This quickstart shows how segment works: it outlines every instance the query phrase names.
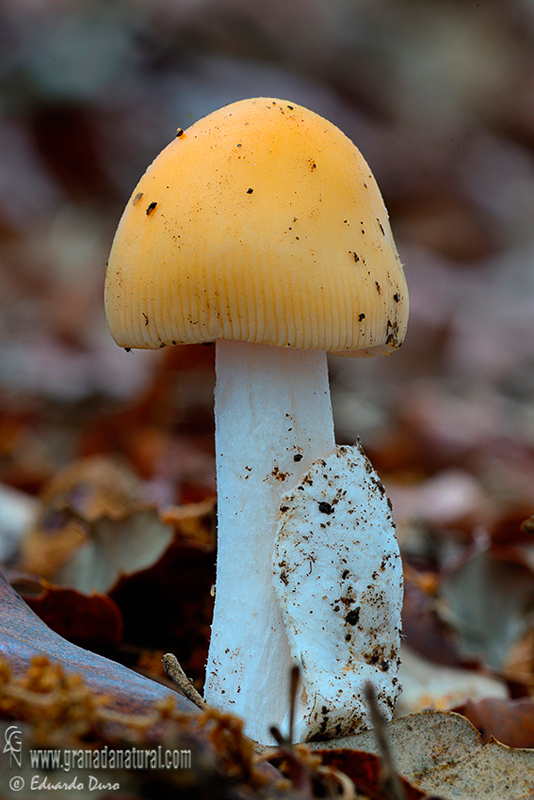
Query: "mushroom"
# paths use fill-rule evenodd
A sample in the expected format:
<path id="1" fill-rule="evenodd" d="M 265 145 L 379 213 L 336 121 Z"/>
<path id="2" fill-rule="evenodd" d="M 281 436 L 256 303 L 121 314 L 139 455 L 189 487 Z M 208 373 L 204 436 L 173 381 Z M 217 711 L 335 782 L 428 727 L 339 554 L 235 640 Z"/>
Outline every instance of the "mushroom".
<path id="1" fill-rule="evenodd" d="M 239 101 L 212 113 L 183 131 L 162 151 L 140 180 L 123 214 L 112 247 L 106 276 L 105 303 L 109 326 L 116 343 L 125 348 L 153 348 L 184 343 L 216 342 L 215 420 L 218 505 L 218 548 L 215 604 L 204 696 L 211 705 L 244 717 L 248 735 L 260 742 L 270 742 L 269 725 L 281 724 L 287 709 L 286 683 L 293 658 L 272 572 L 282 494 L 299 485 L 316 461 L 336 455 L 328 379 L 327 352 L 355 355 L 393 352 L 402 342 L 407 324 L 408 295 L 403 271 L 393 240 L 384 203 L 370 169 L 353 143 L 334 124 L 292 102 L 267 97 Z"/>

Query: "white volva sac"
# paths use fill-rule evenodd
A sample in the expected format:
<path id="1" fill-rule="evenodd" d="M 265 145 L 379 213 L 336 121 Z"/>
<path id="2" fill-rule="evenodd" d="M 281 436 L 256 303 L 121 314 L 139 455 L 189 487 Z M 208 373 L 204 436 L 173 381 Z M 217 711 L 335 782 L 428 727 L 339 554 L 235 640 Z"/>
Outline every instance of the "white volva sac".
<path id="1" fill-rule="evenodd" d="M 400 687 L 398 679 L 402 597 L 402 566 L 389 504 L 384 488 L 360 446 L 338 447 L 333 455 L 317 460 L 296 486 L 282 497 L 273 564 L 274 587 L 280 606 L 293 661 L 301 666 L 303 684 L 296 715 L 295 740 L 329 738 L 371 727 L 363 692 L 364 683 L 373 683 L 381 711 L 387 719 L 391 718 Z"/>

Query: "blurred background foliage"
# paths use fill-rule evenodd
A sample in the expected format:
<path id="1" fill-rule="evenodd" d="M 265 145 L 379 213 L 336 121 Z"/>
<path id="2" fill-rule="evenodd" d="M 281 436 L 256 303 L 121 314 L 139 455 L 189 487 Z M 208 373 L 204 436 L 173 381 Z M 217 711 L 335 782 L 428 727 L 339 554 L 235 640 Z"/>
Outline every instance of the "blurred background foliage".
<path id="1" fill-rule="evenodd" d="M 45 407 L 50 418 L 60 406 L 63 412 L 47 430 L 34 430 L 35 456 L 54 465 L 68 459 L 80 444 L 66 423 L 112 402 L 129 402 L 145 388 L 166 359 L 172 372 L 175 355 L 138 352 L 128 357 L 112 344 L 106 329 L 101 300 L 106 257 L 121 210 L 139 176 L 176 131 L 216 108 L 245 96 L 279 96 L 307 105 L 340 126 L 364 152 L 382 188 L 411 289 L 411 323 L 405 347 L 391 359 L 362 362 L 331 360 L 339 438 L 347 442 L 359 434 L 372 447 L 400 422 L 425 437 L 445 436 L 451 456 L 500 437 L 530 456 L 534 439 L 533 371 L 534 251 L 534 4 L 529 0 L 257 0 L 2 0 L 0 7 L 0 300 L 0 401 L 5 412 L 19 417 Z M 168 402 L 180 406 L 177 418 L 185 419 L 197 401 L 205 413 L 211 378 L 197 374 L 192 388 L 176 385 Z M 7 458 L 15 431 L 9 424 L 0 451 Z"/>
<path id="2" fill-rule="evenodd" d="M 129 0 L 0 0 L 0 482 L 27 493 L 38 494 L 58 469 L 79 456 L 116 452 L 127 458 L 143 480 L 142 495 L 163 505 L 202 500 L 214 494 L 212 399 L 214 348 L 186 347 L 128 354 L 113 344 L 106 327 L 102 299 L 106 258 L 121 211 L 141 173 L 177 130 L 222 105 L 249 96 L 276 96 L 303 104 L 335 122 L 361 148 L 382 189 L 411 290 L 411 317 L 406 344 L 388 359 L 330 359 L 338 440 L 351 443 L 359 436 L 391 492 L 406 559 L 423 570 L 442 569 L 436 551 L 450 552 L 451 531 L 469 541 L 516 541 L 519 523 L 534 512 L 534 2 L 530 0 Z M 455 572 L 454 613 L 461 617 L 473 582 L 470 573 Z M 510 637 L 493 661 L 502 664 Z M 525 629 L 524 606 L 514 612 Z M 493 622 L 477 620 L 487 633 Z"/>

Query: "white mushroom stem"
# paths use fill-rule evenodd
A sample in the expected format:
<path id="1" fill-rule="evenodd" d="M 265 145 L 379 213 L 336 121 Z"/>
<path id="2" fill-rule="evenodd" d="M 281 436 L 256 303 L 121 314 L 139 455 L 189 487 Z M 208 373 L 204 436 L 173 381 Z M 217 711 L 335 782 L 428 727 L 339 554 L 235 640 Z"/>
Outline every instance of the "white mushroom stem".
<path id="1" fill-rule="evenodd" d="M 247 734 L 259 742 L 270 743 L 269 726 L 280 725 L 287 713 L 289 672 L 292 661 L 285 629 L 273 587 L 272 564 L 280 500 L 283 493 L 297 484 L 316 459 L 330 455 L 335 448 L 326 352 L 302 351 L 230 340 L 217 341 L 215 406 L 218 503 L 218 550 L 215 604 L 204 697 L 211 706 L 237 714 L 245 719 Z"/>

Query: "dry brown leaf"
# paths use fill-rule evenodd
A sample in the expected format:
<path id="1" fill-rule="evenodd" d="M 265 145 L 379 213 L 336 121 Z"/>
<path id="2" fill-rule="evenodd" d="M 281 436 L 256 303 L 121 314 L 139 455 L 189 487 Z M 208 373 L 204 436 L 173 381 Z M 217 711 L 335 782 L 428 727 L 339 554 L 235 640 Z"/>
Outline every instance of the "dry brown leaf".
<path id="1" fill-rule="evenodd" d="M 333 749 L 320 751 L 323 767 L 337 770 L 351 779 L 357 791 L 370 800 L 389 800 L 393 796 L 385 793 L 381 787 L 381 773 L 382 769 L 381 760 L 376 754 L 350 749 Z M 430 800 L 427 794 L 409 783 L 406 779 L 401 777 L 400 782 L 404 792 L 404 800 Z M 439 797 L 433 796 L 432 800 L 443 800 Z"/>
<path id="2" fill-rule="evenodd" d="M 482 698 L 493 697 L 503 700 L 508 697 L 507 687 L 504 682 L 485 673 L 481 670 L 467 669 L 457 666 L 441 665 L 426 659 L 405 644 L 401 648 L 401 664 L 399 676 L 403 689 L 396 708 L 397 714 L 404 715 L 428 709 L 449 710 L 468 700 L 477 700 Z"/>
<path id="3" fill-rule="evenodd" d="M 166 524 L 174 526 L 182 538 L 196 541 L 200 545 L 208 545 L 211 549 L 214 543 L 215 498 L 208 498 L 200 502 L 165 508 L 160 513 L 161 520 Z"/>
<path id="4" fill-rule="evenodd" d="M 123 619 L 125 639 L 131 645 L 158 649 L 166 641 L 166 647 L 177 651 L 184 667 L 201 690 L 203 679 L 213 605 L 210 589 L 215 580 L 215 503 L 212 498 L 202 502 L 179 507 L 170 507 L 160 513 L 152 506 L 142 505 L 132 506 L 122 513 L 102 515 L 90 522 L 84 520 L 85 532 L 83 541 L 51 576 L 53 592 L 69 589 L 90 595 L 94 593 L 108 594 L 113 607 L 118 607 Z M 47 617 L 46 621 L 54 629 L 71 639 L 64 625 L 64 610 L 56 604 L 57 618 Z M 77 643 L 88 646 L 89 642 L 78 639 Z"/>
<path id="5" fill-rule="evenodd" d="M 525 630 L 523 634 L 515 643 L 510 650 L 504 665 L 503 670 L 508 680 L 519 683 L 528 688 L 530 694 L 534 696 L 534 628 L 531 621 L 530 626 Z"/>
<path id="6" fill-rule="evenodd" d="M 44 579 L 10 576 L 11 585 L 23 598 L 28 605 L 51 629 L 71 642 L 96 652 L 109 652 L 119 647 L 122 641 L 123 622 L 119 608 L 108 596 L 95 593 L 87 595 L 72 589 L 54 586 Z"/>
<path id="7" fill-rule="evenodd" d="M 0 572 L 0 655 L 8 664 L 14 675 L 18 675 L 26 671 L 35 656 L 45 656 L 52 661 L 58 662 L 67 674 L 75 672 L 82 676 L 95 695 L 110 697 L 110 707 L 122 712 L 136 714 L 150 712 L 158 701 L 172 698 L 183 711 L 196 713 L 195 707 L 171 689 L 145 678 L 121 665 L 72 644 L 48 628 L 12 589 Z"/>
<path id="8" fill-rule="evenodd" d="M 21 554 L 22 565 L 25 570 L 49 578 L 83 547 L 91 535 L 92 525 L 102 516 L 116 517 L 126 513 L 134 504 L 139 504 L 142 499 L 142 483 L 125 461 L 114 456 L 93 456 L 70 463 L 53 477 L 44 488 L 40 498 L 41 508 L 36 522 L 22 543 Z"/>
<path id="9" fill-rule="evenodd" d="M 0 419 L 0 481 L 25 492 L 34 492 L 39 490 L 43 483 L 52 473 L 54 466 L 40 436 L 36 432 L 30 418 L 31 414 L 25 412 L 20 413 L 2 408 L 2 413 Z"/>
<path id="10" fill-rule="evenodd" d="M 5 562 L 14 558 L 20 546 L 20 542 L 35 522 L 39 507 L 38 501 L 32 496 L 0 483 L 0 561 Z"/>
<path id="11" fill-rule="evenodd" d="M 105 593 L 109 591 L 121 576 L 134 574 L 153 565 L 166 550 L 173 539 L 175 533 L 171 527 L 162 523 L 155 508 L 146 504 L 131 508 L 119 517 L 101 516 L 91 524 L 88 535 L 83 544 L 72 553 L 67 561 L 52 574 L 51 580 L 59 585 L 73 587 L 83 592 L 95 591 Z"/>
<path id="12" fill-rule="evenodd" d="M 195 687 L 201 691 L 204 678 L 214 599 L 210 591 L 215 579 L 215 541 L 214 524 L 215 512 L 213 500 L 166 511 L 163 518 L 173 525 L 174 537 L 169 546 L 154 564 L 134 574 L 122 576 L 111 590 L 110 595 L 122 612 L 126 640 L 139 646 L 158 648 L 163 641 L 174 647 L 187 674 L 194 679 Z"/>
<path id="13" fill-rule="evenodd" d="M 52 508 L 68 508 L 84 519 L 90 522 L 105 514 L 116 515 L 127 509 L 131 504 L 142 500 L 142 482 L 125 460 L 113 455 L 102 455 L 88 457 L 72 462 L 56 473 L 43 490 L 41 498 L 45 513 Z"/>
<path id="14" fill-rule="evenodd" d="M 419 789 L 433 796 L 438 796 L 448 800 L 526 800 L 532 797 L 534 786 L 534 750 L 513 749 L 493 740 L 485 744 L 472 724 L 463 716 L 450 712 L 428 711 L 400 718 L 389 724 L 387 728 L 394 765 L 398 773 Z M 376 753 L 378 749 L 373 731 L 325 743 L 317 743 L 314 749 L 327 749 L 350 748 Z"/>
<path id="15" fill-rule="evenodd" d="M 459 666 L 462 659 L 455 642 L 454 631 L 439 617 L 437 604 L 440 576 L 434 572 L 435 580 L 433 584 L 426 572 L 421 580 L 421 574 L 412 569 L 406 564 L 404 568 L 405 587 L 402 617 L 403 621 L 403 632 L 406 642 L 422 656 L 438 664 L 450 666 Z M 422 581 L 426 577 L 426 584 Z"/>
<path id="16" fill-rule="evenodd" d="M 466 717 L 477 729 L 485 742 L 492 737 L 502 743 L 514 748 L 534 748 L 534 702 L 527 698 L 514 699 L 490 697 L 475 701 L 469 700 L 454 710 Z"/>
<path id="17" fill-rule="evenodd" d="M 523 633 L 526 627 L 526 614 L 534 598 L 534 587 L 531 568 L 517 560 L 505 559 L 496 550 L 490 549 L 489 537 L 478 550 L 473 550 L 471 557 L 461 558 L 442 582 L 440 592 L 440 615 L 455 628 L 460 650 L 466 658 L 482 658 L 484 663 L 491 668 L 501 669 L 511 648 Z"/>

